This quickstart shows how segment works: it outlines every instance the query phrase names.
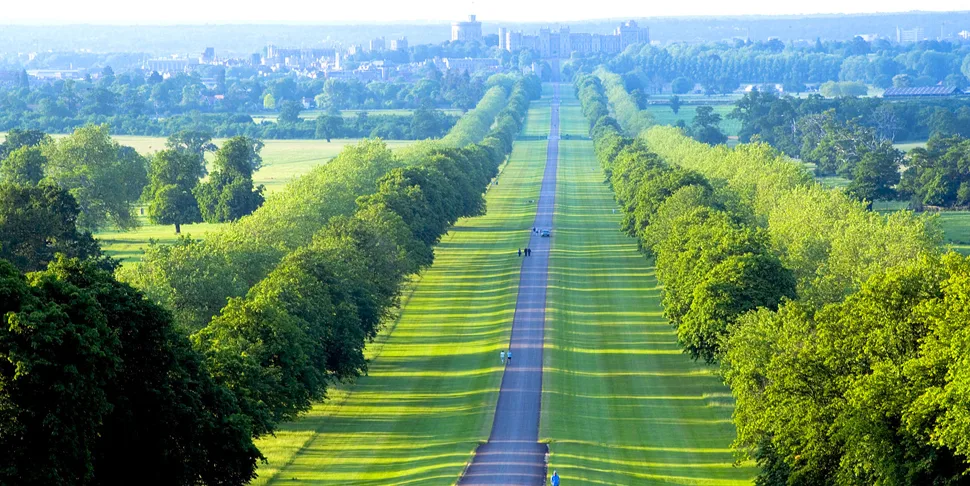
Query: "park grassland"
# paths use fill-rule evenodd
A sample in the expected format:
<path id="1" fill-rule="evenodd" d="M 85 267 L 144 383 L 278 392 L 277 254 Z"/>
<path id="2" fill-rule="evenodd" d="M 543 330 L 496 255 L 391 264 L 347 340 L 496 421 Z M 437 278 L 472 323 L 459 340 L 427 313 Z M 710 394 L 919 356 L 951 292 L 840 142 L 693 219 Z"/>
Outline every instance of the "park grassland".
<path id="1" fill-rule="evenodd" d="M 329 161 L 347 146 L 357 143 L 360 139 L 334 139 L 329 143 L 324 140 L 265 140 L 261 154 L 264 164 L 253 176 L 255 185 L 265 184 L 269 196 L 283 188 L 290 181 Z M 173 243 L 179 237 L 174 232 L 174 225 L 155 225 L 142 216 L 138 218 L 142 226 L 130 231 L 106 230 L 95 235 L 101 242 L 102 247 L 109 256 L 123 259 L 124 264 L 139 261 L 145 247 L 153 240 L 162 243 Z M 165 148 L 166 138 L 122 135 L 113 137 L 118 143 L 135 148 L 139 153 L 146 155 Z M 183 234 L 202 239 L 208 231 L 221 228 L 224 224 L 196 223 L 181 226 Z M 386 141 L 392 150 L 409 145 L 414 141 Z M 221 145 L 225 139 L 215 139 L 214 144 Z"/>
<path id="2" fill-rule="evenodd" d="M 699 105 L 682 105 L 675 114 L 671 107 L 665 104 L 652 104 L 647 106 L 646 111 L 650 113 L 653 118 L 654 123 L 661 125 L 676 125 L 679 120 L 688 126 L 690 126 L 696 114 L 696 110 Z M 715 113 L 719 114 L 722 118 L 719 126 L 723 133 L 728 136 L 737 136 L 741 128 L 740 121 L 728 118 L 726 117 L 734 108 L 734 104 L 719 104 L 717 105 L 712 105 Z"/>
<path id="3" fill-rule="evenodd" d="M 593 143 L 586 137 L 587 125 L 576 100 L 567 94 L 561 112 L 563 134 L 570 136 L 560 143 L 558 190 L 550 266 L 540 439 L 550 443 L 549 469 L 557 469 L 566 484 L 750 484 L 757 470 L 750 462 L 736 468 L 730 446 L 736 434 L 731 419 L 734 404 L 730 393 L 710 367 L 692 361 L 679 347 L 674 329 L 662 316 L 659 285 L 655 277 L 653 263 L 638 252 L 636 242 L 619 231 L 620 212 L 612 213 L 616 203 L 593 154 Z"/>
<path id="4" fill-rule="evenodd" d="M 515 250 L 527 244 L 536 208 L 543 170 L 550 113 L 546 99 L 532 103 L 522 140 L 516 142 L 511 158 L 495 185 L 487 193 L 488 215 L 461 220 L 436 247 L 436 261 L 414 284 L 398 318 L 366 352 L 371 361 L 368 375 L 333 392 L 327 402 L 317 405 L 301 419 L 281 426 L 276 435 L 256 442 L 270 462 L 260 467 L 256 484 L 353 484 L 360 485 L 427 484 L 454 484 L 478 445 L 489 436 L 502 375 L 499 353 L 509 342 L 521 262 Z"/>

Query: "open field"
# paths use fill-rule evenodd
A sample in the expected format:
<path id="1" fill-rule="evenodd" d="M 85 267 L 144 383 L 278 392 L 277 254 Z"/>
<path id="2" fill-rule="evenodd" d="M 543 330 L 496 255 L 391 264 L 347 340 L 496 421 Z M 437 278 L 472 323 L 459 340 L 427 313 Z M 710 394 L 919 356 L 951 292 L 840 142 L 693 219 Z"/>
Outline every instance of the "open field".
<path id="1" fill-rule="evenodd" d="M 346 145 L 357 143 L 358 139 L 334 139 L 331 143 L 321 140 L 267 140 L 262 151 L 263 165 L 261 169 L 254 173 L 254 183 L 266 185 L 267 193 L 271 194 L 283 188 L 286 183 L 320 165 L 325 163 L 338 154 Z M 102 240 L 102 248 L 110 255 L 121 258 L 126 262 L 137 262 L 151 238 L 163 243 L 173 243 L 176 239 L 173 225 L 153 225 L 143 216 L 140 220 L 142 226 L 135 230 L 127 232 L 109 231 L 98 233 L 96 237 Z M 121 144 L 131 146 L 143 154 L 154 152 L 164 147 L 165 139 L 156 137 L 122 136 L 113 137 Z M 197 238 L 204 237 L 204 233 L 224 225 L 201 223 L 182 226 L 182 233 Z M 410 145 L 413 141 L 387 141 L 388 145 L 393 149 Z M 221 144 L 223 140 L 218 138 L 214 143 Z"/>
<path id="2" fill-rule="evenodd" d="M 750 484 L 756 471 L 751 463 L 736 468 L 730 445 L 736 434 L 731 419 L 734 400 L 711 368 L 695 362 L 681 352 L 675 332 L 661 314 L 660 291 L 652 263 L 637 251 L 636 242 L 619 231 L 620 212 L 612 213 L 616 203 L 593 154 L 592 141 L 571 139 L 561 142 L 557 209 L 549 280 L 542 422 L 539 436 L 550 443 L 549 469 L 557 469 L 566 484 Z M 566 99 L 562 108 L 563 133 L 585 134 L 586 125 L 575 99 Z"/>
<path id="3" fill-rule="evenodd" d="M 953 247 L 953 249 L 965 255 L 970 255 L 970 211 L 945 211 L 938 214 L 940 225 L 944 233 L 945 242 Z"/>
<path id="4" fill-rule="evenodd" d="M 915 148 L 925 148 L 927 141 L 906 141 L 908 142 L 895 143 L 894 147 L 905 152 L 909 152 L 911 150 Z"/>
<path id="5" fill-rule="evenodd" d="M 682 105 L 676 115 L 668 105 L 648 105 L 646 111 L 650 112 L 654 118 L 655 123 L 662 125 L 675 125 L 678 121 L 682 121 L 689 126 L 695 117 L 696 109 L 699 105 Z M 740 126 L 740 122 L 732 119 L 727 119 L 726 115 L 733 110 L 734 106 L 729 104 L 723 105 L 713 105 L 714 111 L 722 116 L 722 120 L 720 124 L 721 129 L 727 136 L 737 136 Z"/>
<path id="6" fill-rule="evenodd" d="M 347 145 L 357 143 L 360 139 L 333 139 L 330 143 L 325 140 L 265 140 L 261 155 L 263 159 L 263 167 L 254 174 L 254 183 L 266 185 L 267 191 L 271 193 L 282 188 L 285 184 L 294 178 L 307 172 L 315 166 L 325 163 L 335 156 Z M 133 147 L 142 154 L 146 154 L 163 149 L 166 138 L 118 135 L 113 137 L 121 144 Z M 410 145 L 414 141 L 386 141 L 392 149 Z M 219 147 L 226 139 L 215 139 L 214 143 Z M 212 154 L 208 154 L 207 159 L 212 160 Z"/>
<path id="7" fill-rule="evenodd" d="M 486 439 L 490 430 L 502 372 L 498 353 L 509 341 L 521 261 L 515 250 L 528 242 L 536 205 L 528 201 L 538 198 L 547 141 L 532 139 L 548 134 L 549 105 L 536 101 L 529 113 L 526 132 L 530 140 L 517 142 L 509 164 L 488 194 L 488 215 L 463 220 L 438 244 L 435 264 L 422 275 L 387 341 L 367 349 L 371 362 L 369 375 L 334 393 L 328 402 L 319 405 L 298 421 L 284 425 L 275 436 L 257 443 L 270 462 L 261 467 L 255 484 L 454 484 L 479 442 Z"/>

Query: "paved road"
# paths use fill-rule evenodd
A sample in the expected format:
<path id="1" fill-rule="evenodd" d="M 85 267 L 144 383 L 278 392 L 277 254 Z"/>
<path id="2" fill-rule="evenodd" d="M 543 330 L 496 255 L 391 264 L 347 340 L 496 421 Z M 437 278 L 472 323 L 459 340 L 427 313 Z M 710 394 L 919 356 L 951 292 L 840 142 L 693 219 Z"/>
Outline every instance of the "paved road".
<path id="1" fill-rule="evenodd" d="M 530 244 L 533 254 L 523 259 L 510 345 L 513 360 L 505 369 L 491 433 L 488 442 L 478 448 L 472 462 L 459 482 L 462 485 L 543 485 L 546 477 L 545 457 L 548 446 L 538 443 L 542 382 L 543 345 L 550 238 L 533 235 Z M 545 168 L 535 220 L 535 227 L 551 229 L 555 202 L 559 133 L 559 85 L 555 84 L 551 104 L 551 125 Z"/>

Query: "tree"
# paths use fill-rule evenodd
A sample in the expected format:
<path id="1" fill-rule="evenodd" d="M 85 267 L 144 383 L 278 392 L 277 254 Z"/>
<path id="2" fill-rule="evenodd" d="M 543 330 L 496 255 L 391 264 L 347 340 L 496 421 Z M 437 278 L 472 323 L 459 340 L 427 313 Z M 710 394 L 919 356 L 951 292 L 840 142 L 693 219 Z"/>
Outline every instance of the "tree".
<path id="1" fill-rule="evenodd" d="M 212 143 L 212 136 L 209 132 L 193 130 L 181 130 L 169 136 L 166 142 L 166 146 L 171 149 L 175 150 L 188 152 L 194 154 L 201 159 L 202 172 L 202 176 L 206 175 L 204 157 L 206 152 L 213 152 L 217 149 L 216 145 Z"/>
<path id="2" fill-rule="evenodd" d="M 279 111 L 278 122 L 288 124 L 298 123 L 300 120 L 299 115 L 302 110 L 302 104 L 295 101 L 285 101 L 280 104 Z"/>
<path id="3" fill-rule="evenodd" d="M 73 257 L 98 259 L 107 268 L 113 268 L 113 262 L 102 255 L 100 248 L 89 232 L 79 232 L 76 223 L 80 210 L 74 198 L 64 190 L 52 184 L 26 185 L 3 183 L 0 187 L 0 259 L 8 260 L 23 272 L 42 270 L 60 253 Z"/>
<path id="4" fill-rule="evenodd" d="M 35 130 L 30 130 L 12 129 L 6 135 L 4 143 L 0 144 L 0 160 L 4 159 L 12 152 L 23 147 L 35 147 L 51 140 L 49 135 L 41 131 Z"/>
<path id="5" fill-rule="evenodd" d="M 671 110 L 675 114 L 679 113 L 679 110 L 682 104 L 681 99 L 676 95 L 671 97 L 669 101 Z"/>
<path id="6" fill-rule="evenodd" d="M 899 74 L 892 77 L 892 87 L 903 88 L 910 87 L 914 86 L 915 82 L 911 76 L 907 74 Z"/>
<path id="7" fill-rule="evenodd" d="M 692 137 L 699 141 L 712 145 L 726 144 L 727 140 L 727 136 L 720 130 L 721 115 L 715 112 L 713 107 L 709 106 L 699 106 L 696 110 L 694 119 L 689 131 Z"/>
<path id="8" fill-rule="evenodd" d="M 747 253 L 729 257 L 713 268 L 704 278 L 703 282 L 694 289 L 692 303 L 678 328 L 678 339 L 692 357 L 696 359 L 703 359 L 710 363 L 717 361 L 721 353 L 721 343 L 729 337 L 736 320 L 748 311 L 759 308 L 774 310 L 785 299 L 793 299 L 796 295 L 796 281 L 790 270 L 784 268 L 778 258 L 766 253 L 760 254 Z"/>
<path id="9" fill-rule="evenodd" d="M 676 77 L 671 83 L 671 88 L 672 92 L 676 95 L 683 94 L 690 92 L 694 85 L 688 78 L 684 77 Z"/>
<path id="10" fill-rule="evenodd" d="M 9 154 L 5 159 L 0 159 L 0 183 L 8 183 L 26 185 L 35 185 L 39 183 L 44 176 L 44 168 L 47 162 L 40 149 L 36 147 L 29 147 L 25 146 L 18 149 Z"/>
<path id="11" fill-rule="evenodd" d="M 107 125 L 89 125 L 78 129 L 72 134 L 57 141 L 44 144 L 42 151 L 48 160 L 47 175 L 51 180 L 74 196 L 81 209 L 77 224 L 82 228 L 93 231 L 112 223 L 123 231 L 138 226 L 131 207 L 139 198 L 147 182 L 147 165 L 145 159 L 129 147 L 123 147 L 111 139 Z"/>
<path id="12" fill-rule="evenodd" d="M 275 109 L 277 103 L 275 98 L 272 93 L 266 93 L 263 98 L 263 108 L 269 110 Z"/>
<path id="13" fill-rule="evenodd" d="M 88 262 L 60 258 L 45 271 L 25 277 L 0 260 L 0 295 L 4 296 L 3 330 L 0 334 L 0 355 L 8 366 L 0 367 L 0 399 L 3 403 L 0 445 L 7 453 L 0 457 L 0 482 L 22 484 L 128 484 L 134 476 L 150 469 L 157 483 L 189 486 L 196 484 L 242 484 L 255 477 L 255 463 L 261 456 L 252 443 L 249 423 L 228 391 L 214 383 L 200 357 L 173 325 L 170 315 L 131 287 L 117 282 L 109 273 Z"/>
<path id="14" fill-rule="evenodd" d="M 959 136 L 949 137 L 934 136 L 927 144 L 926 148 L 915 148 L 907 154 L 907 169 L 903 174 L 899 186 L 900 195 L 911 198 L 911 204 L 918 209 L 924 206 L 941 206 L 950 207 L 970 204 L 970 141 Z"/>
<path id="15" fill-rule="evenodd" d="M 961 73 L 970 81 L 970 54 L 967 54 L 964 58 L 961 67 Z"/>
<path id="16" fill-rule="evenodd" d="M 226 141 L 216 153 L 214 164 L 215 170 L 206 182 L 199 184 L 194 191 L 203 219 L 207 222 L 221 222 L 232 221 L 251 213 L 261 206 L 264 200 L 263 193 L 265 189 L 262 185 L 254 188 L 252 175 L 261 165 L 262 160 L 259 153 L 263 145 L 261 141 L 244 137 L 235 137 Z"/>
<path id="17" fill-rule="evenodd" d="M 900 181 L 900 166 L 903 159 L 903 153 L 895 148 L 888 142 L 883 142 L 878 149 L 866 152 L 853 169 L 852 181 L 847 188 L 847 192 L 861 200 L 870 201 L 895 199 L 896 193 L 894 188 Z"/>
<path id="18" fill-rule="evenodd" d="M 315 137 L 319 139 L 326 139 L 328 143 L 334 138 L 339 135 L 344 123 L 343 117 L 339 115 L 321 115 L 316 120 L 316 124 Z"/>
<path id="19" fill-rule="evenodd" d="M 417 140 L 440 137 L 442 133 L 440 118 L 440 112 L 434 110 L 419 108 L 413 112 L 410 126 L 412 137 Z"/>
<path id="20" fill-rule="evenodd" d="M 148 213 L 149 219 L 156 224 L 175 224 L 175 234 L 180 234 L 182 224 L 200 222 L 202 219 L 198 204 L 193 193 L 205 171 L 204 159 L 191 152 L 168 149 L 155 153 L 150 160 L 149 179 L 143 198 L 149 204 Z"/>

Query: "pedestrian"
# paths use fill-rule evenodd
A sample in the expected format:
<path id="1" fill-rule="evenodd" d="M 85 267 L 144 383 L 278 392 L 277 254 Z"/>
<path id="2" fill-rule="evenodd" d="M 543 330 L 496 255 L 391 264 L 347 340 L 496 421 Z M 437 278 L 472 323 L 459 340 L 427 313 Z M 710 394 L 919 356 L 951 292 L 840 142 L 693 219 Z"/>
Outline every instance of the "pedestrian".
<path id="1" fill-rule="evenodd" d="M 511 350 L 510 349 L 507 353 L 507 358 L 506 358 L 508 363 L 511 364 L 512 354 Z"/>
<path id="2" fill-rule="evenodd" d="M 506 360 L 505 351 L 506 350 L 502 350 L 500 353 L 500 358 L 502 363 L 504 364 Z"/>
<path id="3" fill-rule="evenodd" d="M 520 247 L 518 250 L 518 256 L 521 257 L 522 255 L 522 250 Z"/>
<path id="4" fill-rule="evenodd" d="M 536 227 L 533 227 L 532 229 L 532 233 L 535 233 L 536 231 Z"/>
<path id="5" fill-rule="evenodd" d="M 554 470 L 550 482 L 551 486 L 560 486 L 560 479 L 558 474 L 556 470 Z"/>

